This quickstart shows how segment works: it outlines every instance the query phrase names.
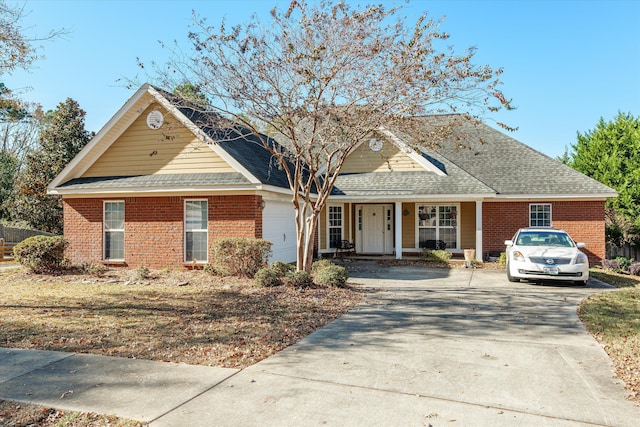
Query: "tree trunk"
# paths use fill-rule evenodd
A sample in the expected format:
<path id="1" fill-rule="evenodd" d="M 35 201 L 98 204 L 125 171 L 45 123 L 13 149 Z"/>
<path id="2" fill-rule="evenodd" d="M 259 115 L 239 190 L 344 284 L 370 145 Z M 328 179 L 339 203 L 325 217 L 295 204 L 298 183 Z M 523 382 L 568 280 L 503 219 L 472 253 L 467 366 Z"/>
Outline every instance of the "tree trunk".
<path id="1" fill-rule="evenodd" d="M 308 272 L 306 273 L 311 273 L 311 269 L 313 261 L 314 248 L 315 240 L 315 234 L 317 227 L 317 222 L 319 214 L 314 212 L 310 216 L 306 218 L 306 222 L 304 256 L 302 270 Z"/>
<path id="2" fill-rule="evenodd" d="M 296 241 L 297 245 L 296 252 L 297 253 L 296 266 L 298 271 L 303 270 L 304 263 L 305 235 L 305 227 L 304 216 L 301 212 L 300 207 L 298 203 L 294 203 L 295 211 L 296 233 Z"/>

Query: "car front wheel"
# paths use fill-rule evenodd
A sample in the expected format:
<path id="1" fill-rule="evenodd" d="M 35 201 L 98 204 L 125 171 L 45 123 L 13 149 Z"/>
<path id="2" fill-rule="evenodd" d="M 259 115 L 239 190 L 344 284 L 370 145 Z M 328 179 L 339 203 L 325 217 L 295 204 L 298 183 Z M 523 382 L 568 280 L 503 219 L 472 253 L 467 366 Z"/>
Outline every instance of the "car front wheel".
<path id="1" fill-rule="evenodd" d="M 512 276 L 510 272 L 510 267 L 508 263 L 506 265 L 506 272 L 508 281 L 513 282 L 519 282 L 519 279 Z"/>

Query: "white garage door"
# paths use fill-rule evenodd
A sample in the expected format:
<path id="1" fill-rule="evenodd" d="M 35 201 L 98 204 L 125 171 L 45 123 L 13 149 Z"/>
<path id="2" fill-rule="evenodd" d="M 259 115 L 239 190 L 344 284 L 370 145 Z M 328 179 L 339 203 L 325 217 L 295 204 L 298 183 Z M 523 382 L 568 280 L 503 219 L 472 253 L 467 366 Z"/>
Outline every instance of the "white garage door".
<path id="1" fill-rule="evenodd" d="M 289 202 L 283 202 L 267 200 L 263 212 L 263 238 L 268 241 L 272 242 L 272 254 L 269 262 L 280 261 L 288 263 L 296 261 L 296 236 L 295 217 L 293 205 Z"/>

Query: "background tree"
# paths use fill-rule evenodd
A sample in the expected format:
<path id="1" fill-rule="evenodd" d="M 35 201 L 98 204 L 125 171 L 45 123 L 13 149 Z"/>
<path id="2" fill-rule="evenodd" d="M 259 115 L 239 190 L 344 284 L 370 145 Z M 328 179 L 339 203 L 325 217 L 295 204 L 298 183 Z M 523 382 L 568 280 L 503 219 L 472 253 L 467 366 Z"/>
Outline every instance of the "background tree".
<path id="1" fill-rule="evenodd" d="M 66 29 L 53 30 L 42 36 L 30 37 L 26 35 L 22 23 L 25 13 L 23 6 L 9 6 L 5 0 L 0 0 L 0 78 L 5 74 L 10 74 L 17 69 L 29 70 L 31 66 L 36 60 L 41 58 L 41 47 L 35 44 L 40 41 L 53 39 L 66 33 Z M 25 117 L 28 113 L 26 106 L 17 98 L 15 93 L 11 90 L 0 80 L 0 121 L 7 120 L 18 120 Z"/>
<path id="2" fill-rule="evenodd" d="M 42 57 L 41 48 L 36 43 L 40 41 L 49 40 L 65 34 L 66 30 L 54 30 L 42 36 L 29 37 L 21 24 L 25 15 L 24 5 L 9 6 L 5 0 L 0 0 L 0 218 L 7 219 L 12 199 L 12 192 L 16 175 L 21 167 L 27 152 L 34 146 L 43 114 L 39 105 L 26 103 L 19 98 L 19 94 L 7 87 L 1 80 L 5 74 L 10 74 L 19 69 L 28 71 L 34 62 Z"/>
<path id="3" fill-rule="evenodd" d="M 200 90 L 200 88 L 190 83 L 186 83 L 184 84 L 180 84 L 175 87 L 173 94 L 178 96 L 184 100 L 201 107 L 206 107 L 210 105 L 209 101 L 206 97 Z"/>
<path id="4" fill-rule="evenodd" d="M 24 167 L 17 178 L 15 199 L 11 211 L 12 219 L 25 221 L 33 228 L 61 235 L 63 230 L 62 211 L 62 205 L 60 197 L 45 194 L 47 186 L 89 141 L 93 137 L 93 133 L 85 130 L 85 113 L 73 99 L 69 99 L 59 104 L 55 111 L 49 112 L 43 120 L 44 124 L 38 139 L 38 147 L 30 151 L 26 156 Z"/>
<path id="5" fill-rule="evenodd" d="M 217 28 L 208 25 L 206 19 L 194 16 L 194 30 L 188 34 L 193 48 L 186 54 L 176 45 L 169 66 L 156 66 L 156 79 L 163 87 L 175 87 L 188 82 L 199 89 L 217 113 L 217 122 L 203 125 L 227 127 L 229 138 L 237 139 L 239 132 L 253 132 L 287 175 L 296 214 L 298 256 L 298 269 L 310 270 L 313 253 L 314 237 L 319 217 L 345 159 L 359 144 L 386 129 L 409 128 L 417 122 L 411 117 L 434 113 L 465 113 L 455 120 L 476 120 L 487 112 L 511 107 L 499 88 L 501 70 L 472 64 L 475 48 L 458 55 L 449 47 L 436 48 L 449 37 L 438 29 L 439 23 L 422 14 L 412 26 L 400 14 L 401 8 L 386 9 L 382 6 L 353 7 L 343 2 L 322 1 L 313 5 L 293 0 L 286 11 L 273 9 L 269 23 L 263 23 L 255 16 L 245 25 L 228 28 L 224 22 Z M 436 145 L 451 133 L 451 125 L 436 129 L 412 128 L 416 144 Z M 276 137 L 287 150 L 259 133 L 265 130 Z M 236 128 L 238 122 L 244 126 L 242 130 Z"/>
<path id="6" fill-rule="evenodd" d="M 615 118 L 608 122 L 601 118 L 595 128 L 582 134 L 578 131 L 576 144 L 572 145 L 568 157 L 567 164 L 577 170 L 603 183 L 616 190 L 619 194 L 617 198 L 607 201 L 607 240 L 618 247 L 627 242 L 640 247 L 640 119 L 628 113 L 619 112 Z"/>

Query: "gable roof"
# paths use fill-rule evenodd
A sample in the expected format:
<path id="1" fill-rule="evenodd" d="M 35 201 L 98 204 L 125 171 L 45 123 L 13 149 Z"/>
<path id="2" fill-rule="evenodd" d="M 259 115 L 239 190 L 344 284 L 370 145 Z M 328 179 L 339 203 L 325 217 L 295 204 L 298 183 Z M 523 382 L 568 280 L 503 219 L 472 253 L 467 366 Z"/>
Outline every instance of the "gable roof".
<path id="1" fill-rule="evenodd" d="M 423 151 L 421 158 L 431 166 L 429 170 L 421 171 L 359 173 L 360 174 L 343 174 L 338 177 L 332 193 L 333 196 L 362 197 L 382 196 L 387 197 L 397 196 L 410 198 L 420 196 L 439 197 L 490 197 L 495 196 L 495 191 L 438 153 L 432 151 L 428 154 Z"/>
<path id="2" fill-rule="evenodd" d="M 286 174 L 280 168 L 269 166 L 274 164 L 271 154 L 262 145 L 258 137 L 239 127 L 231 131 L 231 135 L 224 135 L 208 126 L 196 124 L 198 118 L 200 123 L 205 123 L 206 114 L 185 106 L 178 106 L 173 101 L 173 95 L 145 83 L 48 186 L 48 192 L 52 194 L 62 194 L 100 192 L 157 191 L 167 190 L 173 191 L 225 189 L 230 186 L 241 186 L 246 189 L 263 189 L 267 186 L 278 188 L 285 191 L 289 189 Z M 82 176 L 88 169 L 148 107 L 155 102 L 159 104 L 171 114 L 185 127 L 230 165 L 237 172 L 203 173 L 191 173 L 139 175 L 88 177 Z M 278 144 L 274 140 L 269 139 L 269 144 Z"/>
<path id="3" fill-rule="evenodd" d="M 280 169 L 277 161 L 268 150 L 264 148 L 262 140 L 249 130 L 239 126 L 229 129 L 222 130 L 211 126 L 208 114 L 192 108 L 182 106 L 178 108 L 181 113 L 193 123 L 199 126 L 206 134 L 211 141 L 218 141 L 214 143 L 243 167 L 250 175 L 255 177 L 261 183 L 289 189 L 288 181 L 285 173 Z M 265 135 L 260 136 L 272 147 L 278 148 L 278 142 Z"/>
<path id="4" fill-rule="evenodd" d="M 494 191 L 497 197 L 511 198 L 534 197 L 578 197 L 601 198 L 615 197 L 617 193 L 611 188 L 563 164 L 501 132 L 483 123 L 464 121 L 456 127 L 449 141 L 459 141 L 456 137 L 462 136 L 461 144 L 452 142 L 443 142 L 436 150 L 426 147 L 421 148 L 423 154 L 434 156 L 458 167 Z M 423 126 L 432 127 L 444 125 L 451 118 L 446 116 L 431 116 L 413 119 Z M 411 136 L 395 130 L 397 134 L 410 140 Z"/>
<path id="5" fill-rule="evenodd" d="M 259 137 L 240 127 L 221 129 L 212 125 L 211 120 L 215 113 L 201 111 L 197 108 L 177 103 L 173 94 L 146 84 L 141 87 L 55 179 L 47 189 L 52 194 L 83 194 L 141 192 L 155 193 L 165 191 L 175 192 L 229 190 L 265 190 L 289 192 L 288 180 L 282 168 L 262 144 L 262 140 L 279 149 L 280 145 L 275 140 L 263 135 Z M 464 121 L 454 129 L 449 142 L 441 143 L 439 148 L 433 149 L 417 140 L 417 136 L 395 129 L 380 129 L 380 133 L 388 143 L 395 145 L 421 167 L 411 171 L 344 173 L 337 178 L 331 197 L 336 198 L 380 199 L 401 198 L 455 198 L 464 199 L 493 198 L 594 198 L 603 199 L 617 196 L 615 191 L 508 136 L 484 124 Z M 231 169 L 214 173 L 197 173 L 186 170 L 182 173 L 129 174 L 125 176 L 85 176 L 84 174 L 135 121 L 155 102 L 160 105 L 229 165 Z M 443 115 L 414 118 L 415 124 L 426 129 L 442 126 L 451 121 L 452 116 Z M 463 136 L 463 149 L 456 141 L 458 136 Z M 423 145 L 418 151 L 407 148 Z"/>

